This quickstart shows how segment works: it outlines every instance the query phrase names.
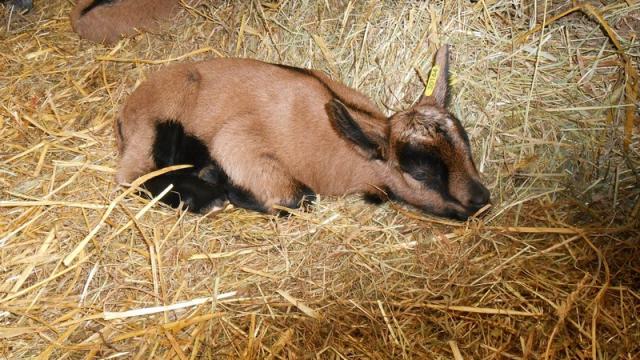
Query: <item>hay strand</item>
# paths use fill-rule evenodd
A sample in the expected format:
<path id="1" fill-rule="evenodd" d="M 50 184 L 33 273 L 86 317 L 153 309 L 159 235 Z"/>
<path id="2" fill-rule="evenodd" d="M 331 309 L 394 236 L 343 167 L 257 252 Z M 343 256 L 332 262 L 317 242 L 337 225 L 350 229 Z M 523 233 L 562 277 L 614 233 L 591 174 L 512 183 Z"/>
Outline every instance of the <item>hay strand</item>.
<path id="1" fill-rule="evenodd" d="M 33 11 L 21 15 L 0 4 L 0 105 L 0 319 L 0 354 L 8 358 L 90 359 L 147 358 L 202 359 L 286 359 L 303 357 L 341 359 L 531 359 L 640 358 L 638 271 L 640 227 L 640 147 L 638 141 L 638 2 L 623 0 L 601 2 L 484 0 L 474 4 L 467 1 L 180 1 L 183 11 L 158 34 L 142 33 L 108 47 L 80 40 L 71 30 L 68 17 L 72 1 L 37 1 Z M 116 185 L 117 152 L 112 125 L 129 93 L 152 73 L 174 63 L 218 57 L 244 57 L 321 70 L 369 96 L 388 115 L 409 108 L 423 92 L 437 47 L 450 44 L 451 92 L 449 108 L 468 131 L 474 159 L 492 194 L 492 203 L 465 223 L 438 218 L 396 202 L 373 206 L 354 196 L 320 196 L 309 211 L 279 207 L 286 216 L 273 217 L 228 206 L 205 215 L 189 214 L 137 195 L 142 178 L 127 188 Z"/>
<path id="2" fill-rule="evenodd" d="M 163 306 L 135 309 L 119 312 L 109 312 L 105 311 L 103 314 L 103 320 L 109 320 L 120 319 L 132 317 L 141 316 L 182 309 L 197 306 L 208 302 L 226 299 L 233 297 L 238 293 L 234 291 L 216 295 L 216 298 L 210 297 L 199 298 L 184 302 Z"/>

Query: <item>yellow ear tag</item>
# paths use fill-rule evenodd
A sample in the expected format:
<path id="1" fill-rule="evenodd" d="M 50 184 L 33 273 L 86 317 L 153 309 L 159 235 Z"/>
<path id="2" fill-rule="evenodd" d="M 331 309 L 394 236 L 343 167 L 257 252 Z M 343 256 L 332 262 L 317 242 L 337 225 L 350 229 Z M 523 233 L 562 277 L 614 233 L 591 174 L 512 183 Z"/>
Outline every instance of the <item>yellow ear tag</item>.
<path id="1" fill-rule="evenodd" d="M 440 69 L 438 65 L 433 65 L 431 69 L 424 93 L 424 95 L 428 96 L 432 96 L 433 92 L 434 92 Z"/>

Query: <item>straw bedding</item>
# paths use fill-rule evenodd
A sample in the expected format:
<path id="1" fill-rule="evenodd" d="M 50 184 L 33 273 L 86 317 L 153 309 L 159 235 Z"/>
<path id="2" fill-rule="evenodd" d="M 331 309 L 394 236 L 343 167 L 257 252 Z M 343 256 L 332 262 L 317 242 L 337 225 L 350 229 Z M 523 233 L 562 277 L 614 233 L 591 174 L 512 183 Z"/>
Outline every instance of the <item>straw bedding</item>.
<path id="1" fill-rule="evenodd" d="M 558 19 L 552 17 L 572 8 L 571 1 L 368 1 L 216 1 L 184 4 L 185 10 L 159 34 L 143 34 L 108 47 L 79 40 L 69 26 L 70 1 L 38 1 L 33 12 L 22 16 L 1 7 L 0 76 L 0 353 L 5 358 L 290 358 L 372 359 L 491 358 L 638 358 L 640 354 L 639 156 L 637 95 L 639 7 L 637 0 L 593 2 Z M 418 97 L 438 43 L 452 44 L 453 94 L 450 107 L 470 132 L 476 161 L 492 193 L 493 207 L 478 219 L 460 223 L 432 218 L 395 204 L 371 207 L 356 197 L 321 198 L 312 211 L 278 219 L 234 208 L 204 216 L 186 214 L 141 198 L 113 182 L 116 155 L 111 123 L 124 99 L 148 73 L 176 61 L 234 55 L 321 69 L 372 97 L 389 114 L 410 105 Z"/>

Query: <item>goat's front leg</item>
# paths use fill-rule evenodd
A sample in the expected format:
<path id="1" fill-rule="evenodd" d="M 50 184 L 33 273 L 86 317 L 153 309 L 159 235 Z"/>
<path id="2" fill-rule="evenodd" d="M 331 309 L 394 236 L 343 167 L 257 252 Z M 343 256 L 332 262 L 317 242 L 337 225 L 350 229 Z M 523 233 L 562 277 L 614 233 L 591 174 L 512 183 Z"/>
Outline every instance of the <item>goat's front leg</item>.
<path id="1" fill-rule="evenodd" d="M 210 146 L 212 158 L 216 159 L 228 177 L 227 194 L 229 201 L 239 207 L 270 213 L 280 213 L 273 206 L 277 205 L 292 208 L 300 207 L 315 198 L 315 193 L 308 187 L 292 177 L 274 153 L 270 151 L 262 139 L 253 131 L 246 129 L 243 125 L 252 123 L 239 120 L 227 123 L 219 132 Z"/>

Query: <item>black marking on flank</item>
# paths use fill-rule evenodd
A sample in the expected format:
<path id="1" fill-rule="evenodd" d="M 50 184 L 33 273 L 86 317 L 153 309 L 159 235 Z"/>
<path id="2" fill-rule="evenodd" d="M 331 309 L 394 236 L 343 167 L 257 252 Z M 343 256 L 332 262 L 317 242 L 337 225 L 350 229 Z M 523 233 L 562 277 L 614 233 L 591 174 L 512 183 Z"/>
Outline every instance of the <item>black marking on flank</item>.
<path id="1" fill-rule="evenodd" d="M 336 99 L 332 99 L 325 107 L 330 119 L 332 125 L 334 129 L 340 136 L 353 143 L 363 150 L 372 159 L 382 159 L 382 152 L 379 146 L 366 135 L 362 129 L 352 117 L 343 103 Z"/>
<path id="2" fill-rule="evenodd" d="M 156 132 L 152 152 L 153 159 L 157 168 L 180 164 L 191 164 L 195 167 L 175 171 L 158 176 L 143 184 L 155 197 L 170 184 L 174 185 L 173 189 L 160 200 L 174 207 L 178 207 L 182 201 L 190 212 L 205 212 L 214 206 L 220 206 L 227 200 L 237 207 L 264 213 L 269 211 L 263 203 L 259 201 L 252 192 L 233 183 L 219 163 L 210 156 L 207 146 L 195 136 L 185 132 L 184 127 L 178 121 L 161 121 L 156 124 Z M 284 204 L 288 207 L 298 207 L 315 200 L 315 193 L 305 185 L 300 183 L 296 196 L 291 204 Z M 265 154 L 267 158 L 274 156 L 270 154 Z"/>
<path id="3" fill-rule="evenodd" d="M 156 135 L 153 146 L 153 159 L 157 168 L 162 168 L 173 165 L 180 164 L 191 164 L 195 166 L 193 170 L 197 171 L 212 162 L 207 146 L 198 138 L 190 134 L 186 133 L 182 125 L 176 121 L 170 120 L 156 123 Z"/>
<path id="4" fill-rule="evenodd" d="M 118 0 L 94 0 L 85 8 L 81 11 L 81 16 L 85 15 L 92 10 L 99 6 L 108 5 L 113 3 L 117 1 Z"/>
<path id="5" fill-rule="evenodd" d="M 215 160 L 211 159 L 206 145 L 193 135 L 186 133 L 182 125 L 174 120 L 157 122 L 156 127 L 155 138 L 152 150 L 152 154 L 155 165 L 159 168 L 180 164 L 192 164 L 193 168 L 182 169 L 161 175 L 147 181 L 144 185 L 155 197 L 162 192 L 169 184 L 173 184 L 174 188 L 160 200 L 173 207 L 179 207 L 181 200 L 190 212 L 203 212 L 215 206 L 221 206 L 226 199 L 226 190 L 227 176 Z"/>

